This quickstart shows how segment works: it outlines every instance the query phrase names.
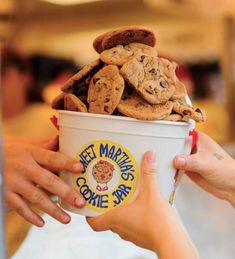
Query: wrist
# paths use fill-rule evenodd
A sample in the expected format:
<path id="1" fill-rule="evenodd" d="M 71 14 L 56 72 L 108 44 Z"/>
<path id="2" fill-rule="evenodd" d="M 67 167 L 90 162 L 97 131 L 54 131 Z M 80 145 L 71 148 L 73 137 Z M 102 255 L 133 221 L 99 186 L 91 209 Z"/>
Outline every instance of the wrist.
<path id="1" fill-rule="evenodd" d="M 235 208 L 235 162 L 233 161 L 234 166 L 232 167 L 231 174 L 230 180 L 229 180 L 231 185 L 229 186 L 228 191 L 226 196 L 226 200 Z"/>

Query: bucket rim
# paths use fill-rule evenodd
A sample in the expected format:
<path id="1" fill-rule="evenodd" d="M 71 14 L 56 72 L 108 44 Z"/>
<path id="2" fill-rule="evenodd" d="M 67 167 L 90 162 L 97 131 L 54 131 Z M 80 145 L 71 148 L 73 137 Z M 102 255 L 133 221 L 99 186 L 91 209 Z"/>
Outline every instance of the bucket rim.
<path id="1" fill-rule="evenodd" d="M 194 125 L 195 123 L 195 121 L 191 119 L 190 119 L 186 122 L 177 122 L 171 121 L 157 120 L 153 121 L 145 120 L 139 120 L 137 119 L 124 116 L 112 115 L 99 114 L 91 113 L 80 112 L 63 110 L 58 110 L 58 114 L 63 114 L 72 115 L 78 117 L 85 117 L 102 119 L 106 119 L 120 121 L 124 121 L 140 123 L 158 124 L 169 125 L 183 126 Z"/>

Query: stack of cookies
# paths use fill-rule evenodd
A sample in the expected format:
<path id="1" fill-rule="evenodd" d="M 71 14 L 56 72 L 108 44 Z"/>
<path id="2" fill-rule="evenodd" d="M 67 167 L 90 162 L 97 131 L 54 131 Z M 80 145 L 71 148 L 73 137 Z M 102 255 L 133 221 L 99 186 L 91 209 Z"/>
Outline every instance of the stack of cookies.
<path id="1" fill-rule="evenodd" d="M 53 100 L 52 104 L 52 108 L 72 111 L 85 112 L 100 114 L 126 116 L 142 120 L 159 120 L 184 121 L 190 118 L 198 122 L 203 122 L 206 118 L 205 112 L 199 108 L 195 109 L 185 102 L 186 88 L 176 75 L 177 64 L 166 59 L 159 57 L 155 48 L 156 39 L 154 34 L 150 29 L 140 26 L 131 26 L 122 28 L 102 34 L 95 39 L 93 43 L 93 47 L 99 54 L 99 58 L 83 68 L 65 83 L 61 89 L 62 93 Z"/>

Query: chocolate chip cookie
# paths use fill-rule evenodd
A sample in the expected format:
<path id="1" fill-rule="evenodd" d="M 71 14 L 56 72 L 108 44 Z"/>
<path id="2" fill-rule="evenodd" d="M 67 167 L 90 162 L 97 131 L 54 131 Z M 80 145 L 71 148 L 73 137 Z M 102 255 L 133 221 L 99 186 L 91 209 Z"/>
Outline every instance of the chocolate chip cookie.
<path id="1" fill-rule="evenodd" d="M 72 94 L 66 94 L 64 98 L 64 108 L 65 110 L 74 111 L 83 112 L 87 112 L 87 108 L 85 104 L 76 96 Z"/>
<path id="2" fill-rule="evenodd" d="M 124 78 L 148 103 L 153 104 L 158 104 L 163 103 L 169 100 L 173 95 L 175 91 L 175 82 L 176 78 L 174 75 L 175 71 L 175 67 L 174 63 L 162 58 L 149 56 L 144 54 L 141 54 L 131 59 L 123 65 L 120 71 Z"/>
<path id="3" fill-rule="evenodd" d="M 100 58 L 103 62 L 107 64 L 111 64 L 121 66 L 125 63 L 131 58 L 139 54 L 144 54 L 155 57 L 157 56 L 157 51 L 153 48 L 147 45 L 139 43 L 133 43 L 123 46 L 124 45 L 119 45 L 110 49 L 104 51 L 100 54 Z"/>
<path id="4" fill-rule="evenodd" d="M 167 116 L 164 118 L 164 120 L 177 122 L 178 121 L 182 121 L 183 120 L 183 116 L 179 114 L 171 114 Z"/>
<path id="5" fill-rule="evenodd" d="M 134 42 L 139 43 L 140 43 L 154 47 L 156 42 L 156 39 L 154 34 L 152 30 L 146 27 L 142 26 L 126 26 L 128 27 L 123 27 L 103 34 L 99 36 L 94 40 L 93 45 L 93 46 L 98 53 L 100 53 L 104 50 L 112 48 L 118 45 L 124 45 L 124 46 Z"/>
<path id="6" fill-rule="evenodd" d="M 133 95 L 121 100 L 117 108 L 121 113 L 133 118 L 144 120 L 156 120 L 161 119 L 167 116 L 171 113 L 173 105 L 173 103 L 169 101 L 164 104 L 160 104 L 152 105 L 147 102 L 140 96 L 136 95 Z"/>
<path id="7" fill-rule="evenodd" d="M 204 110 L 198 108 L 194 109 L 194 108 L 188 105 L 182 101 L 179 100 L 175 100 L 173 103 L 173 111 L 177 113 L 182 115 L 184 120 L 191 119 L 195 120 L 197 122 L 204 122 L 206 119 L 206 115 Z"/>
<path id="8" fill-rule="evenodd" d="M 175 100 L 184 98 L 184 97 L 186 94 L 187 93 L 185 85 L 177 79 L 175 85 L 175 91 L 172 97 L 171 96 L 171 100 Z"/>
<path id="9" fill-rule="evenodd" d="M 119 102 L 121 98 L 122 94 L 124 90 L 124 78 L 120 75 L 118 67 L 114 65 L 109 65 L 104 67 L 95 74 L 91 80 L 89 86 L 88 94 L 89 112 L 93 113 L 104 114 L 112 114 Z"/>
<path id="10" fill-rule="evenodd" d="M 99 53 L 100 53 L 104 50 L 102 46 L 102 41 L 104 37 L 107 33 L 108 32 L 104 33 L 95 38 L 95 40 L 93 42 L 93 48 Z"/>
<path id="11" fill-rule="evenodd" d="M 51 105 L 52 108 L 54 109 L 61 110 L 59 109 L 64 109 L 64 98 L 66 94 L 67 93 L 62 92 L 62 93 L 55 97 L 52 102 Z"/>
<path id="12" fill-rule="evenodd" d="M 61 89 L 63 92 L 72 93 L 76 95 L 77 96 L 83 95 L 87 95 L 88 88 L 90 81 L 91 77 L 101 68 L 102 68 L 103 64 L 101 61 L 102 60 L 97 59 L 88 65 L 84 66 L 81 70 L 68 80 Z"/>

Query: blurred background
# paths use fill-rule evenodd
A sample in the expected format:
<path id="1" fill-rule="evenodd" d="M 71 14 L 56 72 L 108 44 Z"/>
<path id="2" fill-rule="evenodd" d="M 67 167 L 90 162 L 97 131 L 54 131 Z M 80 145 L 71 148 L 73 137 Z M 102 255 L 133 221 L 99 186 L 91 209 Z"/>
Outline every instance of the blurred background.
<path id="1" fill-rule="evenodd" d="M 185 84 L 194 105 L 205 109 L 208 116 L 207 122 L 196 126 L 198 129 L 207 133 L 223 146 L 231 155 L 235 157 L 235 6 L 235 0 L 89 0 L 1 0 L 0 7 L 0 38 L 2 49 L 2 81 L 3 125 L 4 134 L 39 136 L 48 136 L 56 133 L 53 128 L 48 122 L 48 116 L 53 113 L 48 106 L 56 91 L 68 78 L 82 67 L 98 57 L 92 46 L 94 38 L 105 31 L 128 25 L 142 25 L 150 27 L 156 33 L 157 41 L 157 48 L 159 55 L 175 61 L 179 64 L 178 76 Z M 176 206 L 189 233 L 198 248 L 202 258 L 235 258 L 234 237 L 235 225 L 233 220 L 235 212 L 225 203 L 217 200 L 197 188 L 188 180 L 184 178 L 178 192 L 176 200 Z M 73 236 L 71 230 L 61 229 L 51 221 L 51 229 L 36 231 L 32 228 L 28 237 L 25 236 L 31 226 L 23 224 L 21 219 L 14 215 L 7 216 L 7 229 L 8 251 L 9 256 L 15 254 L 14 258 L 75 258 L 75 252 L 69 254 L 59 253 L 56 248 L 44 250 L 44 254 L 36 256 L 45 244 L 54 242 L 53 231 L 70 236 L 72 241 L 67 251 L 73 250 L 80 241 L 78 236 Z M 126 257 L 123 254 L 116 258 L 153 258 L 136 249 L 138 256 Z M 18 76 L 14 71 L 6 72 L 8 66 L 15 67 L 22 73 Z M 85 254 L 79 258 L 90 258 L 85 251 L 77 250 Z M 87 229 L 83 229 L 89 237 L 94 234 Z M 104 255 L 99 257 L 99 248 L 95 258 L 106 258 Z M 35 123 L 35 117 L 40 121 L 40 127 Z"/>

